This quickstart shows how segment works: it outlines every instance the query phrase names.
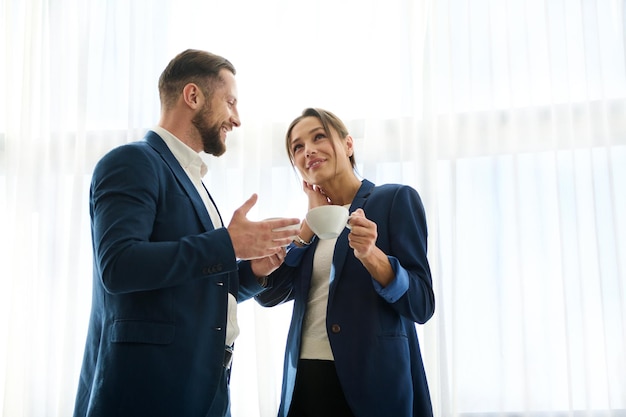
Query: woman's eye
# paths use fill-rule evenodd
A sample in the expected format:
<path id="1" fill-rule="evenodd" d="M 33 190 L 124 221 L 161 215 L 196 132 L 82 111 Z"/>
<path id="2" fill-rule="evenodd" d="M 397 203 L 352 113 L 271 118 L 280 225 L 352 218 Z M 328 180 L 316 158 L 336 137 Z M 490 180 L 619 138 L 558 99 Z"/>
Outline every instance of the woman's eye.
<path id="1" fill-rule="evenodd" d="M 293 154 L 294 153 L 303 147 L 301 146 L 303 145 L 295 145 L 292 150 Z"/>

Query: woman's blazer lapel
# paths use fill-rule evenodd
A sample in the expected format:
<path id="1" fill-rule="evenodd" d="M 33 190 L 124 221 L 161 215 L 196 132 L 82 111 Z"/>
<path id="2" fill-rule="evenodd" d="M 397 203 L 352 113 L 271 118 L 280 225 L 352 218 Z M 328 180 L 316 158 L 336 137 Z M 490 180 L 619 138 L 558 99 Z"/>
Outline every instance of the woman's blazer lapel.
<path id="1" fill-rule="evenodd" d="M 348 243 L 347 235 L 350 231 L 346 227 L 338 238 L 335 246 L 330 273 L 329 299 L 327 303 L 332 304 L 333 299 L 338 281 L 340 277 L 349 252 L 351 249 Z M 351 213 L 357 209 L 363 207 L 367 198 L 369 197 L 374 186 L 374 184 L 369 181 L 364 179 L 350 207 L 349 212 Z"/>

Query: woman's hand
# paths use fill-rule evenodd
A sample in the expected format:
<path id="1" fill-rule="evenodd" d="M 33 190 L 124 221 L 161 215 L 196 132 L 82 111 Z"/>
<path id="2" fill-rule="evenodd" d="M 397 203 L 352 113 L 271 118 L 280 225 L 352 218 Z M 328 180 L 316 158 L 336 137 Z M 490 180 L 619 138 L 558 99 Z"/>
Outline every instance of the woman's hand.
<path id="1" fill-rule="evenodd" d="M 308 183 L 305 181 L 303 181 L 303 190 L 306 194 L 308 198 L 308 208 L 309 210 L 316 207 L 324 205 L 329 205 L 330 203 L 328 198 L 320 187 L 316 185 Z"/>
<path id="2" fill-rule="evenodd" d="M 392 282 L 395 277 L 393 270 L 386 254 L 376 246 L 377 234 L 377 224 L 366 218 L 363 210 L 359 208 L 352 213 L 350 217 L 349 224 L 351 230 L 348 236 L 349 246 L 353 249 L 355 257 L 360 260 L 364 266 L 376 281 L 385 286 Z"/>
<path id="3" fill-rule="evenodd" d="M 376 248 L 377 230 L 377 224 L 366 218 L 363 209 L 359 208 L 352 213 L 350 217 L 349 224 L 351 231 L 348 236 L 349 245 L 354 251 L 355 257 L 362 261 L 371 255 Z"/>

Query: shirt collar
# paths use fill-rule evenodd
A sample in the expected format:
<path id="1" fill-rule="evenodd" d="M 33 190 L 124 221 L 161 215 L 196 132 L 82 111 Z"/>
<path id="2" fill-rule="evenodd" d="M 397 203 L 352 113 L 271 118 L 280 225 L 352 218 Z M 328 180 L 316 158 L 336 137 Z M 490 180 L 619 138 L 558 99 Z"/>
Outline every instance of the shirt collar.
<path id="1" fill-rule="evenodd" d="M 170 132 L 160 126 L 156 126 L 152 130 L 162 138 L 172 153 L 180 164 L 186 171 L 190 172 L 195 176 L 200 179 L 206 175 L 208 168 L 198 153 L 184 143 Z"/>

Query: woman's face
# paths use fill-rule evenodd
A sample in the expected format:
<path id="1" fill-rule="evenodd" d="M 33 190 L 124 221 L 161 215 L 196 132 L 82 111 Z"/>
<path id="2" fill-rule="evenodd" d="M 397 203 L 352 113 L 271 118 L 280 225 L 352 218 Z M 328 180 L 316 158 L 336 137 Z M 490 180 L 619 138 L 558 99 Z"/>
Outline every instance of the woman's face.
<path id="1" fill-rule="evenodd" d="M 305 117 L 292 128 L 290 139 L 290 149 L 293 156 L 294 164 L 306 182 L 313 184 L 320 185 L 338 175 L 353 171 L 349 158 L 352 153 L 352 139 L 349 135 L 344 140 L 338 137 L 337 133 L 333 128 L 327 135 L 320 120 L 315 117 Z"/>

